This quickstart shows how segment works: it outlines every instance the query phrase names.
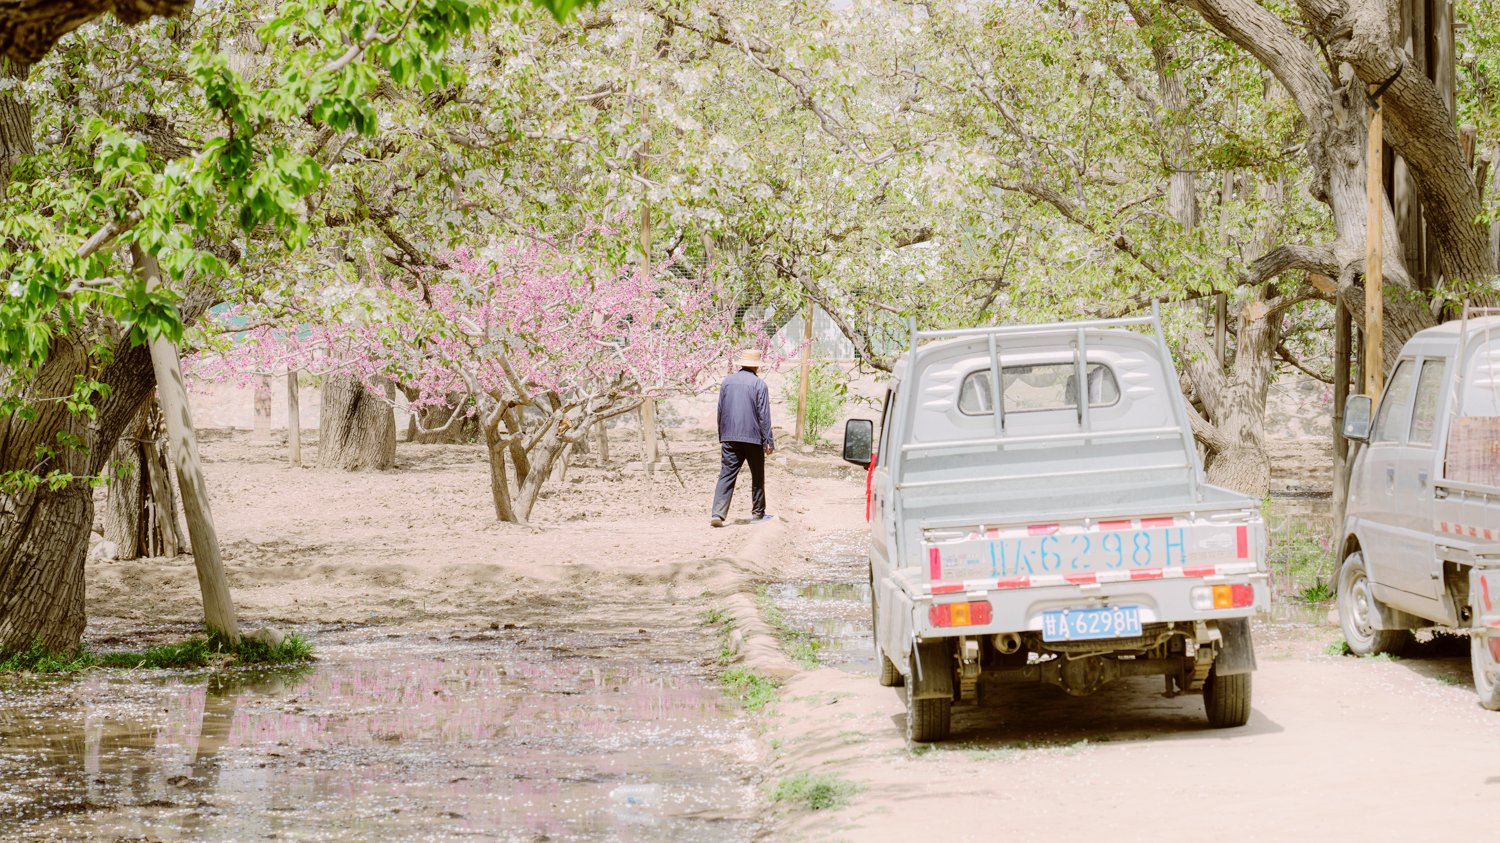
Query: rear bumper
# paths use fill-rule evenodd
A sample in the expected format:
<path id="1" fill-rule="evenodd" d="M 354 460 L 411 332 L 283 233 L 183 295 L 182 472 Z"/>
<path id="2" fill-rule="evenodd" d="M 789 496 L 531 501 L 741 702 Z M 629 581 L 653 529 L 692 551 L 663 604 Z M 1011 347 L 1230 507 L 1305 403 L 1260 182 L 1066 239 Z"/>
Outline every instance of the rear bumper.
<path id="1" fill-rule="evenodd" d="M 911 628 L 916 640 L 1002 633 L 1039 632 L 1043 630 L 1043 613 L 1050 610 L 1119 606 L 1137 606 L 1142 624 L 1205 621 L 1251 617 L 1269 608 L 1270 596 L 1267 574 L 1257 570 L 1239 574 L 1095 583 L 1080 585 L 1069 583 L 1059 585 L 1006 589 L 977 589 L 914 597 L 908 596 Z M 931 623 L 929 609 L 936 604 L 987 601 L 990 607 L 990 623 L 960 626 L 939 626 Z M 1242 607 L 1201 610 L 1194 608 L 1193 590 L 1214 585 L 1249 585 L 1253 593 L 1251 604 Z"/>

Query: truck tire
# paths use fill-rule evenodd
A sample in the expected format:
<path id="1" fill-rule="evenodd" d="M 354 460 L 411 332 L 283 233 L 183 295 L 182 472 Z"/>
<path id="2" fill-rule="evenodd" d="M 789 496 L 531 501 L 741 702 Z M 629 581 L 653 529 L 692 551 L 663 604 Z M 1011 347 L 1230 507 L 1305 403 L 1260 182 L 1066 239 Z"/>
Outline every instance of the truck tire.
<path id="1" fill-rule="evenodd" d="M 1219 677 L 1212 667 L 1202 689 L 1205 711 L 1210 725 L 1215 728 L 1229 728 L 1243 726 L 1248 722 L 1251 711 L 1251 673 L 1243 673 Z"/>
<path id="2" fill-rule="evenodd" d="M 942 741 L 948 738 L 951 730 L 951 698 L 915 699 L 916 681 L 905 682 L 906 692 L 907 724 L 906 735 L 908 743 L 922 743 Z"/>
<path id="3" fill-rule="evenodd" d="M 1500 669 L 1500 638 L 1492 638 L 1476 635 L 1471 637 L 1471 661 L 1475 687 L 1481 707 L 1493 711 L 1500 711 L 1500 679 L 1491 680 L 1488 671 Z"/>
<path id="4" fill-rule="evenodd" d="M 879 663 L 879 684 L 884 687 L 896 687 L 903 684 L 903 678 L 899 671 L 891 660 L 883 651 L 878 642 L 878 610 L 873 583 L 873 569 L 871 569 L 870 576 L 871 626 L 876 656 Z"/>
<path id="5" fill-rule="evenodd" d="M 876 648 L 880 663 L 879 684 L 884 687 L 897 687 L 904 684 L 904 678 L 889 657 L 883 653 L 877 643 Z"/>
<path id="6" fill-rule="evenodd" d="M 1354 655 L 1365 656 L 1398 652 L 1411 636 L 1408 630 L 1385 630 L 1376 628 L 1381 605 L 1373 593 L 1361 552 L 1355 552 L 1346 558 L 1340 569 L 1337 584 L 1337 603 L 1340 625 L 1350 650 Z"/>

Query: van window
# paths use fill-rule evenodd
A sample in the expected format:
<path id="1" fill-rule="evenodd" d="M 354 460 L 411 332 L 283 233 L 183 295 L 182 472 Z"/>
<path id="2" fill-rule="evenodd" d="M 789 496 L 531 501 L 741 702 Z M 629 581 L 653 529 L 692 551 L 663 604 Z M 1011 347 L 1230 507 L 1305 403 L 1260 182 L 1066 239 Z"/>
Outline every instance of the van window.
<path id="1" fill-rule="evenodd" d="M 1408 444 L 1428 446 L 1433 444 L 1439 400 L 1442 388 L 1446 364 L 1445 359 L 1430 359 L 1423 362 L 1417 385 L 1411 424 L 1409 429 Z"/>
<path id="2" fill-rule="evenodd" d="M 1400 361 L 1387 386 L 1379 408 L 1371 442 L 1398 442 L 1401 434 L 1407 427 L 1411 409 L 1414 366 L 1413 360 Z"/>
<path id="3" fill-rule="evenodd" d="M 1071 362 L 1001 367 L 1005 413 L 1054 410 L 1075 408 L 1077 402 L 1076 365 Z M 993 413 L 990 370 L 986 368 L 974 371 L 965 376 L 960 388 L 958 405 L 960 412 L 969 415 L 988 415 Z M 1087 376 L 1090 408 L 1110 406 L 1119 401 L 1119 384 L 1110 368 L 1100 363 L 1090 363 Z"/>

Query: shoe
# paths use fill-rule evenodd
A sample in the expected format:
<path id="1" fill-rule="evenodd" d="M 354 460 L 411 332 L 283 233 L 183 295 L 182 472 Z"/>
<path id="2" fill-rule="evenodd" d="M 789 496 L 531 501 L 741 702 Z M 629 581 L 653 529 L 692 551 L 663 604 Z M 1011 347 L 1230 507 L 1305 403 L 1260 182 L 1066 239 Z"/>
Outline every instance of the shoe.
<path id="1" fill-rule="evenodd" d="M 759 524 L 768 522 L 775 519 L 775 515 L 765 514 L 757 516 L 751 518 L 750 524 Z"/>
<path id="2" fill-rule="evenodd" d="M 710 520 L 711 526 L 716 528 L 723 527 L 724 523 L 724 518 L 717 515 L 713 515 Z"/>

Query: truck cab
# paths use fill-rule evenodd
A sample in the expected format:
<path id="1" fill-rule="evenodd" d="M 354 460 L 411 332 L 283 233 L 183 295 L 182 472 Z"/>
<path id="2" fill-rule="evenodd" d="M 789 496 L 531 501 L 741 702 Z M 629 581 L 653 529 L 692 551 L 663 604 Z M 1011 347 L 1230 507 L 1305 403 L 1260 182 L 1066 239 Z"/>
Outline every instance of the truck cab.
<path id="1" fill-rule="evenodd" d="M 1466 309 L 1463 319 L 1418 332 L 1404 345 L 1378 403 L 1370 396 L 1351 396 L 1345 410 L 1344 435 L 1354 443 L 1340 540 L 1341 560 L 1337 581 L 1340 623 L 1351 651 L 1363 655 L 1397 651 L 1410 638 L 1408 630 L 1421 627 L 1444 627 L 1470 636 L 1475 687 L 1483 707 L 1500 711 L 1500 532 L 1500 316 Z"/>
<path id="2" fill-rule="evenodd" d="M 1206 483 L 1169 352 L 1154 314 L 1122 320 L 913 332 L 911 349 L 895 365 L 878 430 L 871 420 L 851 420 L 846 427 L 845 459 L 868 467 L 872 620 L 884 684 L 905 686 L 910 740 L 940 740 L 948 735 L 951 705 L 978 702 L 982 690 L 1006 682 L 1044 682 L 1083 695 L 1125 676 L 1162 675 L 1167 693 L 1202 693 L 1213 726 L 1240 726 L 1249 718 L 1253 656 L 1248 619 L 1269 602 L 1261 518 L 1256 501 Z"/>

